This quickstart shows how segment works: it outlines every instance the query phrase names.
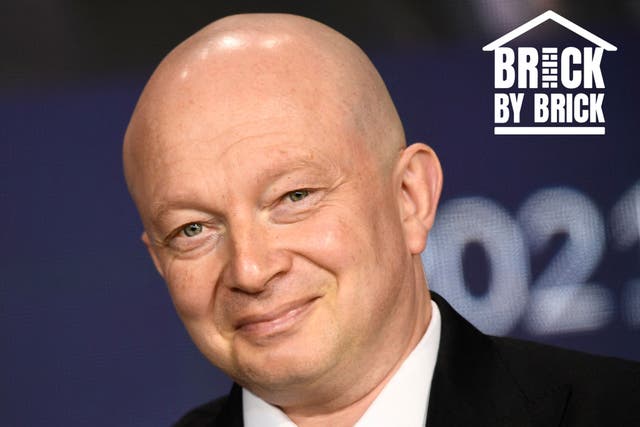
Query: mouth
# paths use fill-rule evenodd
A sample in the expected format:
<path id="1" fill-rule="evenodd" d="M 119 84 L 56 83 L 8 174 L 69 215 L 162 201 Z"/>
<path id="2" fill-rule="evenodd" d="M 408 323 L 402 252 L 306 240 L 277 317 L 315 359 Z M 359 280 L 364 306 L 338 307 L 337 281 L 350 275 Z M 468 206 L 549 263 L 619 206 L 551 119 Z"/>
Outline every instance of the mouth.
<path id="1" fill-rule="evenodd" d="M 236 330 L 242 334 L 255 338 L 269 337 L 282 334 L 289 331 L 302 321 L 311 310 L 314 303 L 319 297 L 313 297 L 315 298 L 299 300 L 289 303 L 269 312 L 250 315 L 240 318 L 235 326 Z"/>

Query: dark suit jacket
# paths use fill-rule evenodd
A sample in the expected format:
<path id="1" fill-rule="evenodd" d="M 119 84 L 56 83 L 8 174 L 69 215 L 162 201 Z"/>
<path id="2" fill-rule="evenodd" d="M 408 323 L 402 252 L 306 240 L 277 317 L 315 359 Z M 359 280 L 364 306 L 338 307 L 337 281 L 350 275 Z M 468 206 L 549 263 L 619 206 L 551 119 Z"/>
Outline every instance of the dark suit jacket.
<path id="1" fill-rule="evenodd" d="M 443 298 L 432 292 L 432 297 L 438 306 L 442 317 L 441 340 L 431 388 L 426 427 L 487 426 L 533 427 L 568 426 L 640 426 L 640 364 L 612 358 L 599 357 L 513 339 L 486 336 L 461 317 Z M 203 427 L 208 426 L 241 427 L 243 423 L 241 387 L 234 384 L 229 395 L 196 408 L 183 417 L 175 426 Z"/>

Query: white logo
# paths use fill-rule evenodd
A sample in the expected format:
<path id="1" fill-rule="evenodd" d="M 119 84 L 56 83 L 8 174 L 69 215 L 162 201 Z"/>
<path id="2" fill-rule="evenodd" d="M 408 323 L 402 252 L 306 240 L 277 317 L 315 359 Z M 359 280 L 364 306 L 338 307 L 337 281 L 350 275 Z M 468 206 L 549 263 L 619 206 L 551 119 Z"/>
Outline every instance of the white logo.
<path id="1" fill-rule="evenodd" d="M 554 12 L 549 10 L 483 47 L 484 51 L 494 51 L 494 113 L 494 135 L 605 135 L 605 121 L 603 106 L 605 85 L 601 65 L 604 50 L 617 51 L 616 47 Z M 544 47 L 540 48 L 528 47 L 509 48 L 504 45 L 548 20 L 552 20 L 595 45 L 581 48 L 573 47 Z M 520 114 L 528 111 L 527 118 Z"/>

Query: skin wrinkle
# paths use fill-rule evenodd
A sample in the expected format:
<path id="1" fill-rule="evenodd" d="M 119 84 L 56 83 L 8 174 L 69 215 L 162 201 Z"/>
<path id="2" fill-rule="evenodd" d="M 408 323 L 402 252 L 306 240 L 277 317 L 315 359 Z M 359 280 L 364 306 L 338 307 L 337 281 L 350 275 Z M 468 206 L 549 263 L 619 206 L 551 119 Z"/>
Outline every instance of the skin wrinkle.
<path id="1" fill-rule="evenodd" d="M 256 181 L 265 180 L 269 179 L 276 182 L 279 177 L 286 176 L 289 180 L 296 170 L 308 169 L 312 166 L 323 166 L 323 174 L 331 176 L 337 174 L 336 166 L 331 159 L 313 152 L 307 154 L 307 158 L 299 158 L 287 163 L 287 169 L 283 170 L 276 168 L 269 168 L 254 177 Z M 183 195 L 175 195 L 170 203 L 155 203 L 150 209 L 152 218 L 156 218 L 156 223 L 162 223 L 163 218 L 177 209 L 182 207 L 193 206 L 195 197 L 187 193 Z M 211 159 L 206 159 L 209 164 L 216 164 L 219 158 L 223 156 L 232 148 L 233 144 L 218 157 Z M 274 195 L 278 190 L 277 188 L 269 191 Z M 280 150 L 279 154 L 288 154 L 288 152 Z M 315 159 L 317 157 L 323 160 L 321 164 Z M 246 138 L 238 141 L 246 142 Z"/>
<path id="2" fill-rule="evenodd" d="M 143 238 L 157 268 L 166 281 L 176 309 L 192 339 L 205 356 L 242 385 L 269 402 L 282 408 L 299 426 L 326 425 L 353 425 L 375 398 L 423 334 L 430 319 L 430 302 L 420 258 L 433 219 L 441 185 L 441 172 L 435 153 L 422 143 L 404 149 L 404 131 L 381 77 L 363 52 L 344 36 L 315 21 L 290 15 L 255 15 L 237 15 L 214 22 L 182 43 L 163 60 L 142 93 L 126 133 L 123 154 L 126 181 L 145 227 Z M 211 217 L 222 224 L 220 238 L 213 244 L 205 243 L 188 254 L 158 244 L 157 234 Z M 312 301 L 304 315 L 283 332 L 253 335 L 238 328 L 243 316 L 272 313 L 295 301 Z M 298 202 L 287 201 L 286 192 L 310 187 L 312 193 Z M 214 231 L 205 223 L 199 238 L 208 243 Z"/>

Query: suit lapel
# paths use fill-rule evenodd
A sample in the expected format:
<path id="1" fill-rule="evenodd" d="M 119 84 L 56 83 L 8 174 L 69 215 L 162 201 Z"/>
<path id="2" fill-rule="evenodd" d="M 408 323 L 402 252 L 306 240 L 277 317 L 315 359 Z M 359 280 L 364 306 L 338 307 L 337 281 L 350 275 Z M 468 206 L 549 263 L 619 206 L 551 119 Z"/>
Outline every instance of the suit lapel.
<path id="1" fill-rule="evenodd" d="M 243 417 L 242 394 L 242 389 L 238 384 L 234 383 L 228 398 L 225 404 L 213 423 L 213 426 L 236 427 L 244 427 Z"/>
<path id="2" fill-rule="evenodd" d="M 554 426 L 559 425 L 564 414 L 571 392 L 571 387 L 568 385 L 560 385 L 537 397 L 531 399 L 528 405 L 528 409 L 535 426 Z"/>
<path id="3" fill-rule="evenodd" d="M 562 386 L 544 390 L 531 396 L 527 395 L 513 377 L 501 357 L 492 338 L 481 333 L 454 311 L 444 299 L 432 292 L 432 297 L 438 306 L 442 317 L 442 329 L 437 362 L 432 382 L 426 427 L 463 426 L 517 426 L 522 427 L 557 426 L 561 420 L 569 393 L 569 388 Z"/>

